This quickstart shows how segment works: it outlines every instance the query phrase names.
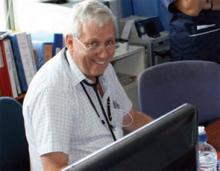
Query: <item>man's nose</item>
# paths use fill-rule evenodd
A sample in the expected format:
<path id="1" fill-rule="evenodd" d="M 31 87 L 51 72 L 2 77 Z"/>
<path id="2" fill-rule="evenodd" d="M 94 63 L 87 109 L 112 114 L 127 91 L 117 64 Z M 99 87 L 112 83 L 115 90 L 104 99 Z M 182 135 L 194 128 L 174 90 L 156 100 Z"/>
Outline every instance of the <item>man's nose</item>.
<path id="1" fill-rule="evenodd" d="M 105 58 L 109 56 L 109 52 L 107 48 L 105 48 L 107 47 L 103 45 L 99 47 L 98 53 L 100 57 Z"/>

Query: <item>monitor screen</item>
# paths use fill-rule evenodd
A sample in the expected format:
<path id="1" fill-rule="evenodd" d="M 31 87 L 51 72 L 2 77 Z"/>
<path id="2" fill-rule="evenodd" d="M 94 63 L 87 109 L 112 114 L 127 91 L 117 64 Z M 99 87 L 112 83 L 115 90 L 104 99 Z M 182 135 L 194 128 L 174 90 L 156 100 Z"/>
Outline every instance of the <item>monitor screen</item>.
<path id="1" fill-rule="evenodd" d="M 154 37 L 159 37 L 160 35 L 160 31 L 159 33 L 157 29 L 154 21 L 148 21 L 150 22 L 146 22 L 144 23 L 144 27 L 146 31 L 146 33 L 149 35 L 147 36 Z"/>
<path id="2" fill-rule="evenodd" d="M 160 32 L 164 30 L 158 17 L 149 17 L 151 18 L 143 19 L 142 19 L 135 21 L 135 25 L 137 30 L 138 36 L 141 37 L 146 34 L 150 37 L 155 38 L 160 37 Z"/>
<path id="3" fill-rule="evenodd" d="M 84 170 L 99 171 L 137 171 L 148 170 L 152 171 L 165 170 L 169 171 L 172 170 L 178 170 L 195 171 L 197 167 L 197 152 L 196 148 L 197 144 L 197 115 L 194 107 L 189 104 L 184 104 L 150 123 L 127 135 L 121 139 L 113 143 L 75 163 L 66 167 L 63 171 L 80 171 Z"/>

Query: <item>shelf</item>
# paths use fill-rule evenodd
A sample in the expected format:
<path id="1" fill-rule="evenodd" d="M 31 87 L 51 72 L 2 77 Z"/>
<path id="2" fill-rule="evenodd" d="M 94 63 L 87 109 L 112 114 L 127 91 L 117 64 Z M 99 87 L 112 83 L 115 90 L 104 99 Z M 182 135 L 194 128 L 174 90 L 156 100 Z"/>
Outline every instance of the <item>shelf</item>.
<path id="1" fill-rule="evenodd" d="M 137 88 L 137 79 L 134 80 L 128 84 L 124 86 L 125 91 L 129 91 L 135 88 Z"/>
<path id="2" fill-rule="evenodd" d="M 120 82 L 122 85 L 122 86 L 126 86 L 131 83 L 135 81 L 137 77 L 138 76 L 132 75 L 121 73 L 117 73 L 118 78 Z"/>
<path id="3" fill-rule="evenodd" d="M 138 96 L 137 79 L 138 75 L 144 70 L 146 66 L 145 59 L 145 49 L 143 46 L 129 45 L 126 43 L 120 43 L 118 49 L 117 47 L 116 52 L 113 59 L 112 60 L 113 67 L 114 67 L 119 80 L 128 96 L 132 102 L 134 108 L 138 109 Z"/>
<path id="4" fill-rule="evenodd" d="M 125 86 L 124 85 L 124 89 L 128 96 L 132 102 L 133 104 L 133 108 L 137 109 L 137 110 L 139 109 L 138 96 L 138 91 L 137 80 L 135 80 L 129 84 Z"/>
<path id="5" fill-rule="evenodd" d="M 128 45 L 128 43 L 118 43 L 118 47 L 115 52 L 115 54 L 112 60 L 112 62 L 114 62 L 118 60 L 122 59 L 135 54 L 143 50 L 143 51 L 145 50 L 143 46 L 138 46 Z"/>

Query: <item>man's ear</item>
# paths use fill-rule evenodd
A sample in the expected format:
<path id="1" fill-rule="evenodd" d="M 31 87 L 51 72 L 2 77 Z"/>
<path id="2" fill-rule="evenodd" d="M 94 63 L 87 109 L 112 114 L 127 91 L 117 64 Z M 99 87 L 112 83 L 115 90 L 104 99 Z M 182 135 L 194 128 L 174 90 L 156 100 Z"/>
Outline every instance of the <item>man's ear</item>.
<path id="1" fill-rule="evenodd" d="M 73 35 L 71 34 L 67 34 L 65 38 L 65 42 L 66 46 L 69 50 L 73 50 Z"/>

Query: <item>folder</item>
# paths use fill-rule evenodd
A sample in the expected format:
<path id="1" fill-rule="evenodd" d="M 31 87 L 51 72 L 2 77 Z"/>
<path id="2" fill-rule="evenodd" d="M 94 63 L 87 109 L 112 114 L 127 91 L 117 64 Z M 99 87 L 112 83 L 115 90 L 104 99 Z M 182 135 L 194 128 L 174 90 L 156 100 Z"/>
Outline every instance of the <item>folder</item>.
<path id="1" fill-rule="evenodd" d="M 6 58 L 4 44 L 3 45 L 3 40 L 0 40 L 0 82 L 1 92 L 2 96 L 12 96 L 12 92 L 10 79 L 9 74 Z"/>
<path id="2" fill-rule="evenodd" d="M 32 38 L 32 42 L 36 53 L 36 61 L 37 69 L 38 69 L 46 62 L 54 56 L 64 47 L 63 38 L 63 34 L 61 33 L 55 33 L 40 31 L 42 32 L 39 32 L 31 33 Z"/>
<path id="3" fill-rule="evenodd" d="M 36 66 L 38 70 L 45 62 L 46 62 L 50 59 L 51 59 L 53 55 L 52 54 L 52 43 L 50 42 L 37 41 L 33 41 L 33 45 L 36 55 Z"/>

